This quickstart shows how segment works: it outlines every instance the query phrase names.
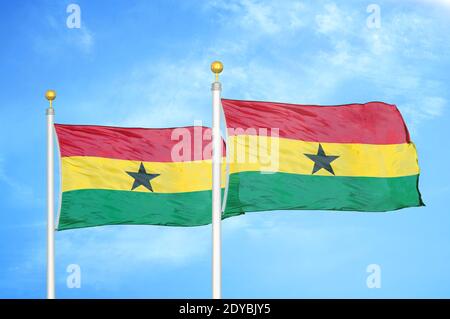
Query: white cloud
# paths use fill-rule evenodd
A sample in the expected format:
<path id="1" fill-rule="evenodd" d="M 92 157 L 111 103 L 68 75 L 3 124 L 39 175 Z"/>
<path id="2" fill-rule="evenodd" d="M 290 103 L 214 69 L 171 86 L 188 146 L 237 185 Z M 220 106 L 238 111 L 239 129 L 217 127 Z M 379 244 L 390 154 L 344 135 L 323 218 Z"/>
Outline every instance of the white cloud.
<path id="1" fill-rule="evenodd" d="M 201 112 L 199 111 L 202 106 L 208 105 L 210 92 L 209 83 L 208 79 L 212 80 L 212 75 L 209 69 L 209 61 L 203 57 L 190 58 L 174 63 L 165 61 L 160 63 L 150 62 L 139 67 L 133 70 L 121 92 L 126 95 L 130 96 L 130 100 L 138 100 L 141 101 L 134 105 L 132 114 L 121 121 L 124 125 L 151 126 L 162 127 L 166 126 L 187 125 L 192 125 L 195 120 L 202 120 Z"/>
<path id="2" fill-rule="evenodd" d="M 73 40 L 78 47 L 84 52 L 86 53 L 90 53 L 94 46 L 94 37 L 92 32 L 86 27 L 82 27 L 81 29 L 77 30 L 79 33 L 75 35 Z"/>
<path id="3" fill-rule="evenodd" d="M 233 22 L 229 25 L 238 25 L 256 37 L 263 35 L 278 35 L 283 32 L 292 32 L 297 30 L 304 26 L 304 22 L 301 18 L 306 5 L 299 1 L 267 1 L 245 0 L 235 0 L 233 1 L 213 1 L 206 4 L 207 9 L 219 10 L 227 14 L 223 21 L 230 20 L 230 14 Z"/>
<path id="4" fill-rule="evenodd" d="M 309 71 L 310 76 L 302 79 L 310 83 L 309 96 L 320 102 L 322 96 L 327 95 L 332 96 L 347 83 L 353 84 L 357 81 L 365 81 L 380 95 L 371 99 L 381 99 L 391 103 L 397 103 L 400 109 L 405 112 L 414 129 L 422 122 L 441 116 L 445 110 L 447 92 L 443 83 L 429 78 L 428 70 L 421 65 L 431 65 L 442 62 L 450 51 L 448 44 L 448 39 L 443 39 L 439 26 L 428 16 L 406 11 L 391 13 L 384 12 L 382 16 L 383 22 L 381 29 L 366 29 L 364 22 L 366 17 L 364 11 L 358 12 L 348 8 L 338 8 L 334 5 L 329 5 L 324 7 L 329 16 L 320 20 L 322 24 L 318 26 L 318 31 L 327 31 L 330 36 L 328 41 L 332 49 L 323 49 L 307 64 L 311 67 L 303 68 Z M 340 104 L 340 101 L 330 102 Z M 350 100 L 346 102 L 356 102 Z"/>
<path id="5" fill-rule="evenodd" d="M 324 13 L 320 13 L 316 15 L 315 19 L 317 26 L 317 32 L 327 34 L 341 31 L 339 32 L 344 32 L 348 30 L 348 26 L 352 23 L 352 18 L 350 15 L 346 14 L 339 9 L 336 4 L 333 3 L 324 5 Z"/>
<path id="6" fill-rule="evenodd" d="M 441 97 L 431 96 L 425 96 L 417 98 L 402 106 L 402 109 L 413 121 L 409 127 L 415 129 L 420 122 L 442 116 L 448 103 L 447 100 Z"/>
<path id="7" fill-rule="evenodd" d="M 440 97 L 425 97 L 423 101 L 424 106 L 425 110 L 425 113 L 431 117 L 438 117 L 442 115 L 447 104 L 447 102 L 444 98 Z"/>
<path id="8" fill-rule="evenodd" d="M 33 36 L 33 47 L 36 52 L 45 55 L 57 55 L 69 50 L 77 50 L 87 55 L 91 53 L 95 45 L 95 38 L 94 34 L 84 22 L 82 23 L 81 28 L 77 28 L 69 29 L 66 25 L 65 21 L 61 21 L 50 15 L 45 18 L 46 25 L 49 29 L 45 35 L 38 33 Z"/>
<path id="9" fill-rule="evenodd" d="M 442 6 L 450 9 L 450 0 L 419 0 L 419 1 L 424 3 L 429 4 L 440 6 Z"/>
<path id="10" fill-rule="evenodd" d="M 213 80 L 213 75 L 209 69 L 211 61 L 203 54 L 201 55 L 189 56 L 175 62 L 164 59 L 157 61 L 152 60 L 139 62 L 127 72 L 122 72 L 114 77 L 107 79 L 99 85 L 94 94 L 83 100 L 76 102 L 77 116 L 90 123 L 97 123 L 103 125 L 111 125 L 137 127 L 172 127 L 193 125 L 195 121 L 202 120 L 204 125 L 209 125 L 210 118 L 204 116 L 205 108 L 209 108 L 210 102 L 210 84 Z"/>
<path id="11" fill-rule="evenodd" d="M 432 83 L 424 73 L 419 65 L 411 66 L 405 61 L 418 59 L 435 62 L 444 57 L 447 47 L 441 47 L 445 39 L 434 39 L 428 34 L 441 34 L 431 18 L 407 11 L 390 13 L 386 10 L 382 13 L 383 24 L 381 29 L 368 29 L 365 23 L 367 16 L 365 8 L 358 9 L 333 3 L 310 5 L 298 2 L 236 0 L 232 1 L 213 1 L 204 6 L 205 14 L 213 14 L 222 19 L 223 27 L 217 30 L 217 40 L 199 51 L 194 43 L 185 58 L 175 63 L 167 60 L 141 62 L 127 75 L 120 75 L 110 93 L 118 109 L 128 110 L 126 114 L 109 114 L 111 124 L 135 126 L 166 126 L 191 125 L 194 120 L 211 120 L 204 117 L 204 110 L 209 108 L 209 84 L 212 78 L 208 64 L 218 57 L 225 57 L 225 70 L 222 76 L 225 96 L 230 97 L 230 91 L 238 98 L 274 100 L 308 104 L 336 104 L 366 101 L 352 100 L 353 91 L 349 91 L 348 100 L 336 99 L 338 93 L 346 90 L 342 86 L 348 83 L 364 81 L 380 94 L 379 98 L 395 104 L 400 99 L 399 107 L 410 110 L 413 106 L 416 111 L 408 113 L 416 124 L 434 117 L 422 104 L 409 101 L 407 106 L 402 104 L 411 97 L 418 102 L 430 96 L 445 100 L 445 93 L 441 83 Z M 93 103 L 100 105 L 105 103 L 94 99 L 85 108 L 91 111 Z M 321 44 L 311 46 L 311 42 L 302 43 L 311 39 Z"/>

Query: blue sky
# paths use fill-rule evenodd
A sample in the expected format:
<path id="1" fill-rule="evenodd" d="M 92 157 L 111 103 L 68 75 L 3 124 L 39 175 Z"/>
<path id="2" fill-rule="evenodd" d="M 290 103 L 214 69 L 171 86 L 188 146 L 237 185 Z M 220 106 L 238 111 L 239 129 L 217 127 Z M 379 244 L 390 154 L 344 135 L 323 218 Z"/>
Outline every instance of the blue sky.
<path id="1" fill-rule="evenodd" d="M 0 162 L 0 297 L 45 298 L 46 223 L 45 90 L 53 87 L 59 94 L 55 102 L 57 123 L 158 127 L 186 126 L 199 119 L 209 126 L 211 116 L 210 87 L 213 77 L 209 69 L 210 62 L 216 59 L 223 61 L 225 68 L 222 76 L 223 96 L 228 98 L 279 101 L 304 104 L 339 104 L 377 100 L 398 104 L 418 148 L 421 173 L 420 187 L 427 206 L 380 214 L 370 213 L 304 211 L 253 213 L 223 221 L 223 296 L 228 298 L 405 297 L 450 297 L 450 219 L 448 199 L 450 195 L 449 148 L 450 0 L 398 1 L 258 1 L 254 0 L 208 1 L 76 1 L 81 9 L 81 29 L 69 29 L 66 25 L 68 1 L 2 1 L 0 5 L 0 85 L 1 89 Z M 179 228 L 148 226 L 114 226 L 67 231 L 56 234 L 56 291 L 58 297 L 119 298 L 210 298 L 211 227 Z M 81 289 L 69 289 L 66 285 L 68 264 L 78 264 L 81 268 Z M 381 289 L 368 289 L 366 266 L 377 263 L 381 268 Z M 381 10 L 381 28 L 369 28 L 366 21 L 370 14 L 366 10 L 369 4 L 377 4 Z"/>

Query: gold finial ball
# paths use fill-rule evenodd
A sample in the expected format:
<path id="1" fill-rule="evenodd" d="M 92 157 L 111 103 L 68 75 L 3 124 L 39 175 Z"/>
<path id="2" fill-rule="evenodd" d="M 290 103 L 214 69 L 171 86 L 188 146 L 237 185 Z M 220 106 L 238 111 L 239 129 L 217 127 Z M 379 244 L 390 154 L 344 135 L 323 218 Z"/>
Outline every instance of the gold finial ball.
<path id="1" fill-rule="evenodd" d="M 212 61 L 211 67 L 211 71 L 217 75 L 218 74 L 222 72 L 223 70 L 223 64 L 219 61 L 214 61 L 213 63 Z"/>
<path id="2" fill-rule="evenodd" d="M 45 94 L 46 99 L 50 101 L 51 101 L 55 100 L 56 96 L 56 91 L 52 90 L 47 90 Z"/>

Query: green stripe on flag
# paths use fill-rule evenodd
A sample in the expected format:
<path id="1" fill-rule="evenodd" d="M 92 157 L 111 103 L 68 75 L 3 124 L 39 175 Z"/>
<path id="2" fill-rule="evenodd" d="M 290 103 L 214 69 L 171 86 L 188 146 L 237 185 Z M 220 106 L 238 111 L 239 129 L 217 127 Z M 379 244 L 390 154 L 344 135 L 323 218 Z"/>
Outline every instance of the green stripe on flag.
<path id="1" fill-rule="evenodd" d="M 131 225 L 156 225 L 179 226 L 196 226 L 210 224 L 212 215 L 211 200 L 211 190 L 205 191 L 178 193 L 153 193 L 94 189 L 86 189 L 64 192 L 62 196 L 61 211 L 59 221 L 58 230 L 63 230 L 93 226 L 126 224 Z M 224 214 L 224 218 L 241 214 L 239 213 Z"/>
<path id="2" fill-rule="evenodd" d="M 243 210 L 247 212 L 254 211 L 283 210 L 334 210 L 367 211 L 381 212 L 414 206 L 424 206 L 418 188 L 418 175 L 389 178 L 357 177 L 303 175 L 283 173 L 265 174 L 258 172 L 241 172 L 230 175 L 226 213 L 230 214 Z"/>

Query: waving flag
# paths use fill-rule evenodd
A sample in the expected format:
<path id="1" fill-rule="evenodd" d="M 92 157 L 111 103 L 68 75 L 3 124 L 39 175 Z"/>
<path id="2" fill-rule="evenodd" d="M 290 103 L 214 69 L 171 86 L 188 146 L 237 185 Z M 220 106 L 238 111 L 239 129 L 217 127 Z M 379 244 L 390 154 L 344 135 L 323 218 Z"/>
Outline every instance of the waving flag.
<path id="1" fill-rule="evenodd" d="M 193 226 L 211 223 L 211 148 L 208 141 L 203 143 L 203 137 L 211 135 L 210 129 L 203 127 L 190 127 L 170 129 L 155 129 L 68 125 L 55 124 L 61 156 L 62 182 L 62 196 L 58 230 L 103 225 L 126 224 L 143 224 L 185 226 Z"/>
<path id="2" fill-rule="evenodd" d="M 226 211 L 230 213 L 242 210 L 249 211 L 282 210 L 330 210 L 385 211 L 423 205 L 418 188 L 419 170 L 416 149 L 410 138 L 402 117 L 396 106 L 378 102 L 337 106 L 315 106 L 232 100 L 222 99 L 222 105 L 224 110 L 229 137 L 227 141 L 230 165 L 229 187 Z"/>

